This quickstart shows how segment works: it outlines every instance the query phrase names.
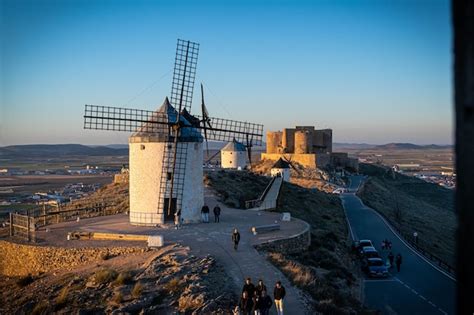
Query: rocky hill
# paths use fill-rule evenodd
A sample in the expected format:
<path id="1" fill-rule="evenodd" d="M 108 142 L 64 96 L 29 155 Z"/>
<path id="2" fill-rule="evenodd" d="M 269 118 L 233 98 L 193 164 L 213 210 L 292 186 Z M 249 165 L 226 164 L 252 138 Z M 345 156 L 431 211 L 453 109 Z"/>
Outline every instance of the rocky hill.
<path id="1" fill-rule="evenodd" d="M 194 312 L 201 314 L 229 314 L 237 298 L 231 281 L 227 281 L 228 277 L 211 256 L 199 258 L 189 254 L 189 248 L 174 245 L 170 245 L 158 250 L 151 250 L 118 255 L 108 255 L 88 261 L 88 257 L 101 249 L 92 249 L 81 254 L 87 261 L 71 270 L 68 268 L 47 272 L 34 276 L 12 277 L 0 276 L 0 313 L 7 314 L 141 314 L 190 314 Z M 77 257 L 77 249 L 62 249 L 62 256 L 72 255 Z"/>

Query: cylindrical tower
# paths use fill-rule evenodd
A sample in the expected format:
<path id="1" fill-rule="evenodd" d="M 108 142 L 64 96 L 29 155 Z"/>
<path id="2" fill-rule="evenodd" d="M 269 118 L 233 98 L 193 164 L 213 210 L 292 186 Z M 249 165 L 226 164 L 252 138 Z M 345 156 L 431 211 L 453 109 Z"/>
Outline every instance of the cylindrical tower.
<path id="1" fill-rule="evenodd" d="M 312 137 L 311 133 L 305 130 L 297 130 L 295 133 L 295 154 L 306 154 L 311 153 L 312 143 Z"/>
<path id="2" fill-rule="evenodd" d="M 282 133 L 279 131 L 275 132 L 271 131 L 268 131 L 267 134 L 266 153 L 271 154 L 279 153 L 278 151 L 280 146 L 281 146 L 282 137 Z"/>

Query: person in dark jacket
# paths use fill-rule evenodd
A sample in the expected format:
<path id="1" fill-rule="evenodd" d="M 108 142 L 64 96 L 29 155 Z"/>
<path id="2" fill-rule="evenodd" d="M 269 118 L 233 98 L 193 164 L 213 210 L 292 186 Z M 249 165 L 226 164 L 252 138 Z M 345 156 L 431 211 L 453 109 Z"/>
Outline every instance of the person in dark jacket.
<path id="1" fill-rule="evenodd" d="M 260 315 L 269 315 L 270 310 L 273 303 L 271 298 L 267 293 L 266 289 L 263 289 L 261 293 L 261 297 L 259 301 L 259 305 Z"/>
<path id="2" fill-rule="evenodd" d="M 209 223 L 209 214 L 210 210 L 208 206 L 206 205 L 204 205 L 201 210 L 202 220 L 205 223 Z"/>
<path id="3" fill-rule="evenodd" d="M 240 234 L 237 229 L 238 228 L 234 228 L 234 230 L 232 234 L 232 240 L 234 244 L 234 250 L 237 250 L 239 242 L 240 242 Z"/>
<path id="4" fill-rule="evenodd" d="M 260 297 L 263 290 L 265 290 L 266 292 L 267 289 L 262 279 L 259 279 L 258 283 L 255 288 L 258 293 L 258 294 Z"/>
<path id="5" fill-rule="evenodd" d="M 249 298 L 253 298 L 255 290 L 255 286 L 254 285 L 251 281 L 251 278 L 249 277 L 247 278 L 246 279 L 244 285 L 242 289 L 242 292 L 246 291 L 249 295 Z"/>
<path id="6" fill-rule="evenodd" d="M 213 210 L 214 214 L 215 222 L 216 223 L 220 222 L 220 216 L 221 210 L 219 206 L 217 205 L 216 205 Z"/>
<path id="7" fill-rule="evenodd" d="M 260 315 L 260 311 L 261 295 L 260 296 L 256 290 L 255 289 L 254 294 L 252 300 L 253 305 L 252 310 L 252 315 Z"/>
<path id="8" fill-rule="evenodd" d="M 396 263 L 398 273 L 399 271 L 400 273 L 400 267 L 402 263 L 402 258 L 401 254 L 398 254 L 395 261 Z"/>
<path id="9" fill-rule="evenodd" d="M 249 296 L 248 292 L 243 290 L 242 295 L 239 305 L 240 307 L 240 311 L 241 311 L 243 315 L 252 315 L 253 304 L 252 300 Z"/>
<path id="10" fill-rule="evenodd" d="M 277 281 L 274 290 L 274 296 L 275 304 L 277 312 L 278 315 L 283 315 L 284 313 L 284 305 L 283 301 L 286 294 L 285 288 L 282 286 L 280 281 Z"/>
<path id="11" fill-rule="evenodd" d="M 392 268 L 394 262 L 394 258 L 395 258 L 392 252 L 390 252 L 388 256 L 388 258 L 390 262 L 390 268 Z"/>

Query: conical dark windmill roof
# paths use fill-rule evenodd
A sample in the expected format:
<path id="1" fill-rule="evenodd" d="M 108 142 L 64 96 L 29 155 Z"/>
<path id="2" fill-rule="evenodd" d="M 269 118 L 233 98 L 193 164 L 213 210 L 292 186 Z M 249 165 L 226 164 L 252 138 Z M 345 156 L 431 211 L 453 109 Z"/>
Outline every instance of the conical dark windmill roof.
<path id="1" fill-rule="evenodd" d="M 221 149 L 221 151 L 232 151 L 236 152 L 241 151 L 246 151 L 246 149 L 245 145 L 239 142 L 234 139 L 234 140 L 230 142 Z"/>
<path id="2" fill-rule="evenodd" d="M 169 132 L 169 127 L 166 123 L 172 123 L 176 122 L 178 113 L 176 109 L 170 104 L 168 97 L 167 96 L 159 109 L 154 112 L 148 117 L 144 117 L 148 122 L 143 123 L 141 127 L 136 132 L 132 134 L 132 137 L 150 137 L 161 139 L 167 139 Z M 199 142 L 203 141 L 203 137 L 198 129 L 191 127 L 183 127 L 181 130 L 180 141 Z M 180 120 L 183 126 L 191 126 L 187 119 L 181 115 Z"/>
<path id="3" fill-rule="evenodd" d="M 282 158 L 278 158 L 280 159 L 274 164 L 272 168 L 284 169 L 289 168 L 290 168 L 290 166 L 288 162 L 283 160 Z"/>

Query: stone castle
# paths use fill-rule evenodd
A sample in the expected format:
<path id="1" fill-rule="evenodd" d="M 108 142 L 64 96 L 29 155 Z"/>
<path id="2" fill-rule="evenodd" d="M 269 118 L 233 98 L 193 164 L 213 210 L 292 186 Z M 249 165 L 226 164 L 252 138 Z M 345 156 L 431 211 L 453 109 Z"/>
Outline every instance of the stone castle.
<path id="1" fill-rule="evenodd" d="M 307 167 L 316 168 L 325 168 L 330 166 L 336 169 L 345 168 L 358 172 L 358 159 L 349 157 L 347 153 L 332 151 L 332 129 L 321 129 L 317 130 L 314 126 L 297 126 L 294 128 L 286 128 L 281 131 L 267 131 L 266 153 L 262 153 L 261 158 L 277 161 L 282 156 Z"/>

